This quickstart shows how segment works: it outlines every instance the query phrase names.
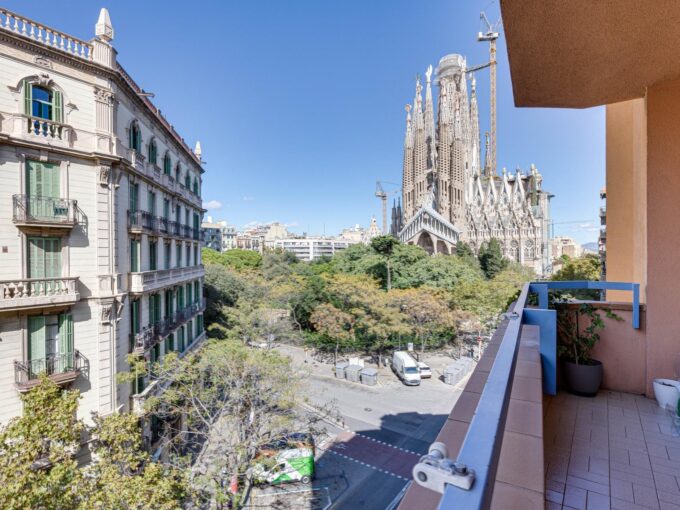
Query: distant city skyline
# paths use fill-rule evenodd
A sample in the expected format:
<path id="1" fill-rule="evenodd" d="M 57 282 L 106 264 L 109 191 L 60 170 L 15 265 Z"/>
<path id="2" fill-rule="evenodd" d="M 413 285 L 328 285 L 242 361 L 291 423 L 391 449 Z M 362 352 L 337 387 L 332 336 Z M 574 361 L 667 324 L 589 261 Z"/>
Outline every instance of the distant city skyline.
<path id="1" fill-rule="evenodd" d="M 240 226 L 275 219 L 302 233 L 336 233 L 356 223 L 367 226 L 372 216 L 381 219 L 380 201 L 374 197 L 376 180 L 400 182 L 405 118 L 404 105 L 413 101 L 413 78 L 453 51 L 466 56 L 470 66 L 488 61 L 488 45 L 475 42 L 481 9 L 494 21 L 499 15 L 498 2 L 405 1 L 340 3 L 259 1 L 255 2 L 198 2 L 187 8 L 158 9 L 157 4 L 121 0 L 107 4 L 117 33 L 115 43 L 123 64 L 145 90 L 155 93 L 154 102 L 190 145 L 200 139 L 207 168 L 203 189 L 207 213 Z M 556 195 L 552 205 L 555 235 L 569 235 L 583 243 L 597 240 L 599 191 L 604 184 L 604 109 L 581 110 L 515 109 L 503 36 L 498 47 L 498 167 L 528 169 L 532 162 L 543 173 L 545 187 Z M 67 9 L 53 2 L 8 0 L 5 7 L 77 36 L 87 37 L 100 6 L 85 0 L 73 0 Z M 488 129 L 488 71 L 477 72 L 482 133 Z"/>

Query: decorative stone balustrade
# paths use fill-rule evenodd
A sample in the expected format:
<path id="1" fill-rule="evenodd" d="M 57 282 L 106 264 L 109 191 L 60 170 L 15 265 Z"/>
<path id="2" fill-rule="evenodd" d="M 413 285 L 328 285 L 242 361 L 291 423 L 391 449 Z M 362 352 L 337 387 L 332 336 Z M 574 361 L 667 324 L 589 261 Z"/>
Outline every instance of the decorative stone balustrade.
<path id="1" fill-rule="evenodd" d="M 0 28 L 11 32 L 17 35 L 22 36 L 49 47 L 60 50 L 72 56 L 89 61 L 93 61 L 93 46 L 89 43 L 16 14 L 3 8 L 0 8 Z"/>
<path id="2" fill-rule="evenodd" d="M 67 136 L 70 126 L 47 119 L 28 116 L 24 116 L 28 134 L 49 139 L 67 140 Z"/>
<path id="3" fill-rule="evenodd" d="M 133 293 L 144 293 L 153 291 L 162 288 L 182 283 L 188 280 L 204 276 L 205 272 L 203 265 L 193 266 L 153 271 L 135 272 L 129 274 L 129 290 Z"/>
<path id="4" fill-rule="evenodd" d="M 77 222 L 77 201 L 73 200 L 47 197 L 38 197 L 26 195 L 13 195 L 13 222 L 18 225 L 30 225 L 51 226 L 63 228 L 72 228 Z"/>
<path id="5" fill-rule="evenodd" d="M 131 148 L 127 149 L 127 157 L 133 167 L 140 172 L 146 174 L 145 156 L 136 150 Z"/>
<path id="6" fill-rule="evenodd" d="M 62 306 L 76 303 L 80 297 L 77 288 L 78 277 L 56 277 L 54 278 L 40 278 L 0 281 L 0 310 L 2 311 L 41 307 Z"/>

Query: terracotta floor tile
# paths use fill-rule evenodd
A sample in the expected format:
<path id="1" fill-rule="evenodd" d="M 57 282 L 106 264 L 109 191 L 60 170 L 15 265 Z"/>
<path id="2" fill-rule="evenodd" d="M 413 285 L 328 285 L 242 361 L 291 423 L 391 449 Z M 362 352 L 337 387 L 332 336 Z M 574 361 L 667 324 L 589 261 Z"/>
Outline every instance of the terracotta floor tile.
<path id="1" fill-rule="evenodd" d="M 607 496 L 592 492 L 588 492 L 587 497 L 587 510 L 610 510 L 610 498 Z"/>
<path id="2" fill-rule="evenodd" d="M 567 480 L 567 486 L 577 487 L 585 490 L 595 492 L 608 496 L 610 492 L 608 483 L 607 485 L 588 480 L 568 475 Z"/>
<path id="3" fill-rule="evenodd" d="M 610 482 L 611 497 L 632 502 L 634 502 L 634 498 L 633 491 L 632 482 L 621 480 L 616 479 L 612 479 Z"/>
<path id="4" fill-rule="evenodd" d="M 583 489 L 577 487 L 571 486 L 568 483 L 565 491 L 563 505 L 573 508 L 581 510 L 585 510 L 587 502 L 587 491 Z"/>
<path id="5" fill-rule="evenodd" d="M 655 489 L 633 483 L 633 490 L 635 503 L 642 505 L 651 509 L 659 509 L 659 499 L 657 493 Z"/>
<path id="6" fill-rule="evenodd" d="M 642 506 L 635 503 L 615 498 L 611 498 L 611 510 L 650 510 L 647 508 Z"/>

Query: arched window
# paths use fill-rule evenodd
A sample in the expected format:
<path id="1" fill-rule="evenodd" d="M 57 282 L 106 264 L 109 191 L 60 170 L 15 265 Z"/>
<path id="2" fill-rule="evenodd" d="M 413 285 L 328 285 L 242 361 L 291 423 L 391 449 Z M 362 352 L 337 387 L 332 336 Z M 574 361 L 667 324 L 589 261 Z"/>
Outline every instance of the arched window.
<path id="1" fill-rule="evenodd" d="M 141 143 L 142 145 L 141 131 L 137 122 L 133 121 L 130 126 L 129 133 L 129 147 L 137 152 L 141 152 Z"/>
<path id="2" fill-rule="evenodd" d="M 179 183 L 180 183 L 181 167 L 179 162 L 178 162 L 175 168 L 175 180 Z"/>
<path id="3" fill-rule="evenodd" d="M 193 192 L 195 195 L 199 195 L 198 179 L 195 177 L 194 176 L 193 185 Z"/>
<path id="4" fill-rule="evenodd" d="M 190 190 L 191 188 L 191 178 L 188 171 L 187 172 L 185 175 L 185 186 L 187 190 Z"/>
<path id="5" fill-rule="evenodd" d="M 171 176 L 171 171 L 172 163 L 170 155 L 168 152 L 166 152 L 163 159 L 163 169 L 165 174 L 169 176 L 170 174 Z"/>
<path id="6" fill-rule="evenodd" d="M 148 161 L 153 164 L 155 165 L 157 162 L 157 147 L 155 141 L 155 139 L 151 139 L 151 140 L 148 145 Z"/>
<path id="7" fill-rule="evenodd" d="M 531 259 L 535 258 L 535 250 L 533 241 L 529 240 L 526 240 L 525 243 L 524 251 L 524 255 L 525 259 Z"/>
<path id="8" fill-rule="evenodd" d="M 24 113 L 29 116 L 49 120 L 60 123 L 63 123 L 63 98 L 61 92 L 41 85 L 33 84 L 24 79 L 23 83 L 24 103 Z"/>

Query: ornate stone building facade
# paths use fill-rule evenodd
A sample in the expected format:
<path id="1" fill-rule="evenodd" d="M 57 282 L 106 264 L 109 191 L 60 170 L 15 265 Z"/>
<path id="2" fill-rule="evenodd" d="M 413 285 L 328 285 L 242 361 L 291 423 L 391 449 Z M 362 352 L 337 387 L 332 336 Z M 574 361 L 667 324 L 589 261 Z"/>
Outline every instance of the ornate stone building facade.
<path id="1" fill-rule="evenodd" d="M 199 345 L 205 337 L 203 325 L 203 276 L 200 234 L 202 169 L 199 144 L 192 150 L 118 62 L 112 42 L 114 31 L 106 9 L 101 11 L 94 38 L 87 42 L 0 8 L 0 301 L 0 424 L 23 412 L 19 393 L 31 390 L 43 372 L 59 384 L 81 390 L 78 415 L 89 420 L 93 411 L 103 414 L 140 409 L 143 401 L 157 389 L 154 380 L 140 376 L 134 384 L 118 382 L 116 374 L 129 370 L 129 352 L 153 362 L 172 351 L 181 354 Z"/>
<path id="2" fill-rule="evenodd" d="M 402 242 L 419 245 L 431 253 L 452 253 L 458 240 L 466 241 L 475 251 L 492 238 L 498 239 L 507 258 L 531 267 L 541 276 L 549 271 L 549 202 L 551 195 L 542 189 L 543 177 L 532 164 L 528 172 L 507 172 L 504 168 L 500 176 L 491 169 L 488 157 L 488 137 L 486 144 L 487 157 L 482 165 L 479 120 L 475 78 L 472 74 L 469 91 L 465 58 L 455 53 L 441 58 L 436 74 L 439 92 L 436 116 L 432 91 L 432 66 L 426 72 L 424 105 L 420 78 L 416 82 L 416 92 L 413 105 L 407 105 L 407 122 L 404 148 L 401 210 L 393 209 L 393 224 L 398 223 L 401 228 L 392 227 Z"/>

